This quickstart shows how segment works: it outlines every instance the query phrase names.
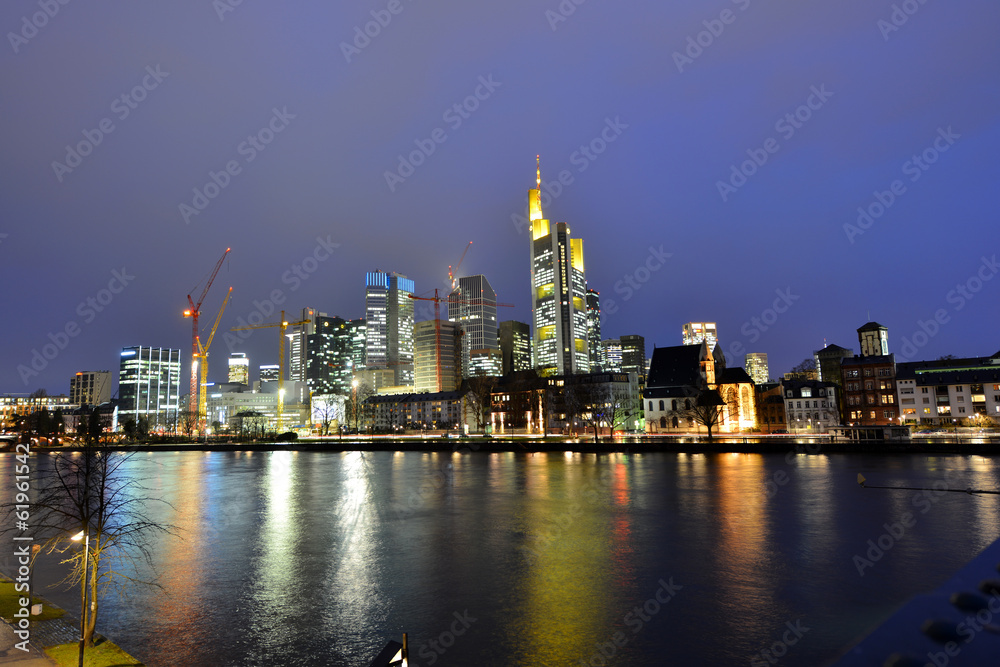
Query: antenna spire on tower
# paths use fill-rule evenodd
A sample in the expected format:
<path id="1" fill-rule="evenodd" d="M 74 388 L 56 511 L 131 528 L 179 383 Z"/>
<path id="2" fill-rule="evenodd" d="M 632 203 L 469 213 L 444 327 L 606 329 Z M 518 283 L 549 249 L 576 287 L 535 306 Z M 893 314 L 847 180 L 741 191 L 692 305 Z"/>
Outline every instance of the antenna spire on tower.
<path id="1" fill-rule="evenodd" d="M 540 174 L 540 155 L 536 155 L 536 186 L 540 191 L 540 185 L 541 181 Z"/>

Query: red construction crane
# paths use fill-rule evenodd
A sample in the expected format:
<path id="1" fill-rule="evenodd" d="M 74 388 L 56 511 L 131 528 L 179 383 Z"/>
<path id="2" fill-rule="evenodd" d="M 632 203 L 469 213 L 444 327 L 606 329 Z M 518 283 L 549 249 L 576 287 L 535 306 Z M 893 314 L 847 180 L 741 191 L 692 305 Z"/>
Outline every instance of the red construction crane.
<path id="1" fill-rule="evenodd" d="M 190 307 L 182 313 L 184 317 L 191 317 L 193 321 L 192 348 L 192 360 L 190 385 L 189 408 L 190 414 L 197 415 L 199 403 L 198 369 L 202 346 L 199 339 L 199 317 L 202 304 L 212 284 L 231 248 L 227 248 L 215 266 L 196 305 L 189 293 L 187 297 Z"/>
<path id="2" fill-rule="evenodd" d="M 452 292 L 454 292 L 457 288 L 457 280 L 456 275 L 469 248 L 473 242 L 469 241 L 464 250 L 457 264 L 453 267 L 449 265 L 449 269 L 448 274 Z"/>

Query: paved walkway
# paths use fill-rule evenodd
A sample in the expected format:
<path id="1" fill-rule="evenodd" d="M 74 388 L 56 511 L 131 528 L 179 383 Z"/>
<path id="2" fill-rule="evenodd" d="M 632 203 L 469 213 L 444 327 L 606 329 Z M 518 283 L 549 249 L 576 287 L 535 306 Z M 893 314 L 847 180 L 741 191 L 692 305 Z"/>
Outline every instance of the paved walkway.
<path id="1" fill-rule="evenodd" d="M 16 665 L 20 667 L 51 667 L 57 664 L 33 644 L 29 644 L 30 651 L 26 652 L 19 649 L 14 645 L 21 641 L 11 626 L 4 622 L 0 622 L 0 665 L 6 667 Z M 47 624 L 53 621 L 46 621 Z"/>
<path id="2" fill-rule="evenodd" d="M 0 619 L 0 666 L 6 667 L 16 665 L 20 667 L 52 667 L 59 664 L 43 653 L 43 648 L 68 643 L 78 643 L 80 636 L 79 620 L 67 614 L 58 618 L 41 621 L 33 621 L 30 631 L 29 651 L 25 652 L 14 645 L 22 641 L 12 626 Z M 52 604 L 37 594 L 34 597 L 50 609 L 61 609 L 56 605 Z M 94 636 L 95 641 L 103 637 L 95 631 Z M 0 573 L 0 579 L 11 580 Z"/>

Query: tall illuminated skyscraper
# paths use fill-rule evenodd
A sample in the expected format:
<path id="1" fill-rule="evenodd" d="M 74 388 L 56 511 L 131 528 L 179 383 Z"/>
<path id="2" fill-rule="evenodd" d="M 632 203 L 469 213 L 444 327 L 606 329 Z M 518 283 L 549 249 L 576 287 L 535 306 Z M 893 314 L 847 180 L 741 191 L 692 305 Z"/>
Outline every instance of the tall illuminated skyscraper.
<path id="1" fill-rule="evenodd" d="M 462 332 L 462 367 L 461 372 L 463 377 L 472 377 L 480 375 L 497 376 L 501 374 L 502 363 L 497 330 L 497 301 L 495 293 L 486 277 L 481 274 L 458 279 L 458 287 L 450 296 L 448 303 L 448 320 L 460 324 Z"/>
<path id="2" fill-rule="evenodd" d="M 232 352 L 228 360 L 228 382 L 249 385 L 249 360 L 246 353 L 240 352 Z"/>
<path id="3" fill-rule="evenodd" d="M 745 358 L 744 367 L 748 375 L 754 380 L 755 384 L 766 384 L 769 380 L 768 357 L 767 353 L 746 353 Z"/>
<path id="4" fill-rule="evenodd" d="M 317 395 L 326 395 L 333 394 L 346 395 L 351 392 L 351 385 L 353 365 L 351 357 L 351 348 L 353 333 L 343 318 L 318 315 L 312 321 L 314 332 L 307 335 L 305 348 L 307 352 L 306 359 L 303 365 L 305 369 L 305 379 L 311 392 Z"/>
<path id="5" fill-rule="evenodd" d="M 600 298 L 599 292 L 588 288 L 586 294 L 586 300 L 588 319 L 588 342 L 591 372 L 600 372 L 603 368 L 603 349 L 601 335 L 601 321 Z"/>
<path id="6" fill-rule="evenodd" d="M 541 375 L 560 375 L 590 372 L 585 274 L 582 239 L 571 238 L 570 226 L 565 222 L 551 223 L 542 214 L 540 166 L 536 163 L 536 188 L 529 190 L 531 296 L 533 316 L 533 342 L 534 368 Z"/>
<path id="7" fill-rule="evenodd" d="M 690 322 L 683 325 L 683 345 L 697 344 L 703 341 L 707 343 L 708 348 L 710 352 L 714 349 L 717 343 L 717 328 L 715 322 Z"/>
<path id="8" fill-rule="evenodd" d="M 176 429 L 179 412 L 179 396 L 181 361 L 181 349 L 136 346 L 122 348 L 119 377 L 119 395 L 121 402 L 119 409 L 119 420 L 147 418 L 151 427 L 162 430 Z"/>
<path id="9" fill-rule="evenodd" d="M 414 282 L 402 275 L 376 271 L 366 273 L 366 367 L 370 369 L 381 369 L 388 368 L 394 371 L 395 385 L 413 385 L 414 340 L 413 336 L 414 314 L 413 300 L 408 297 L 414 292 Z"/>
<path id="10" fill-rule="evenodd" d="M 531 328 L 527 323 L 511 320 L 500 322 L 498 335 L 502 358 L 502 375 L 514 372 L 532 369 L 531 340 Z"/>
<path id="11" fill-rule="evenodd" d="M 289 353 L 289 370 L 288 379 L 296 381 L 307 381 L 307 361 L 309 357 L 308 342 L 308 336 L 317 333 L 316 323 L 317 319 L 330 317 L 325 313 L 312 308 L 303 308 L 298 320 L 307 322 L 297 327 L 292 331 L 286 334 Z"/>

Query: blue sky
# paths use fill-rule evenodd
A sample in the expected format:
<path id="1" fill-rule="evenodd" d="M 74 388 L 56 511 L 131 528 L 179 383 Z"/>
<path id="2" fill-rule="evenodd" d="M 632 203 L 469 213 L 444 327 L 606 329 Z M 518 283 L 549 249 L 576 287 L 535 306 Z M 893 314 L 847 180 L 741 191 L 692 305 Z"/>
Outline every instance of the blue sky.
<path id="1" fill-rule="evenodd" d="M 871 319 L 888 326 L 891 352 L 912 344 L 910 359 L 989 355 L 998 350 L 996 197 L 1000 148 L 1000 6 L 987 0 L 794 2 L 758 1 L 436 3 L 414 0 L 335 3 L 303 2 L 57 3 L 13 0 L 0 7 L 2 92 L 0 259 L 7 324 L 0 352 L 0 392 L 64 391 L 76 370 L 116 370 L 121 347 L 139 344 L 190 349 L 190 323 L 179 315 L 227 246 L 233 248 L 203 308 L 209 326 L 228 286 L 235 287 L 221 329 L 274 307 L 294 312 L 308 306 L 347 318 L 362 317 L 364 272 L 378 268 L 408 275 L 422 295 L 439 288 L 471 239 L 461 273 L 484 273 L 505 303 L 500 317 L 529 321 L 528 240 L 516 221 L 524 212 L 538 153 L 551 197 L 545 212 L 583 238 L 588 280 L 608 305 L 603 336 L 641 334 L 648 347 L 679 344 L 683 322 L 714 319 L 732 364 L 743 360 L 735 351 L 767 352 L 776 377 L 828 342 L 857 349 L 856 329 Z M 232 349 L 249 353 L 252 366 L 276 362 L 276 334 L 261 330 Z M 221 333 L 211 351 L 211 379 L 222 379 L 229 348 Z"/>

